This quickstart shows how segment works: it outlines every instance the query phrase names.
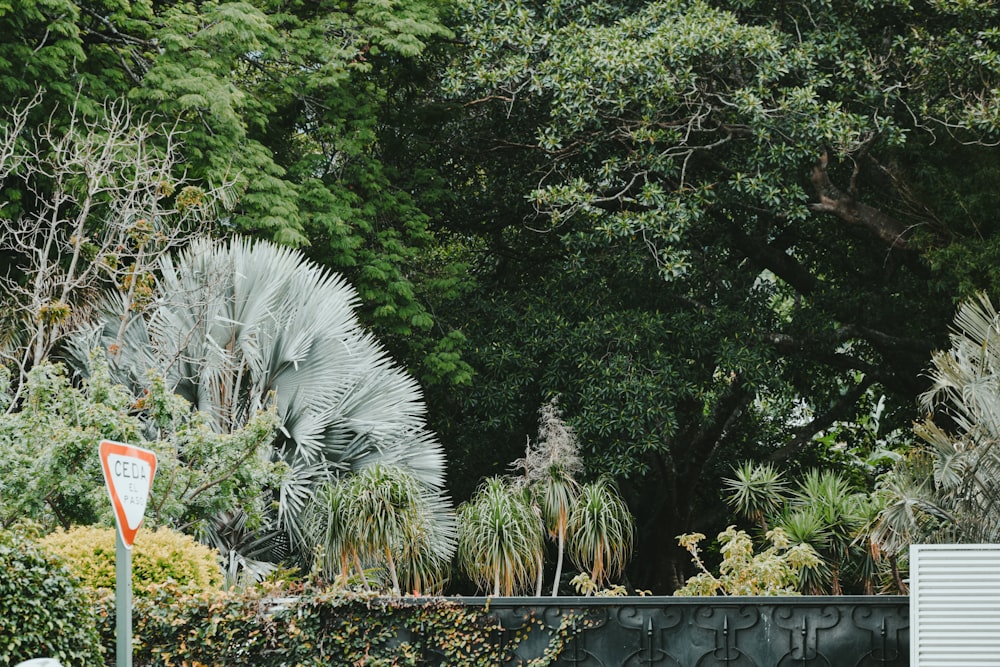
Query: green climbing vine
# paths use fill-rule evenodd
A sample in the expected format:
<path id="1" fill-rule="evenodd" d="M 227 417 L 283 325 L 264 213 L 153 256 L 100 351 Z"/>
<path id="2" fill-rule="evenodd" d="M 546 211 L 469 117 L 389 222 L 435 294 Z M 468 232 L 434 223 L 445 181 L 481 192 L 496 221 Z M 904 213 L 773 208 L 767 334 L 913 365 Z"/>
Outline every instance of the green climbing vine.
<path id="1" fill-rule="evenodd" d="M 529 617 L 520 628 L 503 637 L 504 629 L 488 607 L 466 606 L 457 601 L 438 598 L 393 598 L 334 589 L 314 592 L 296 588 L 263 587 L 245 591 L 204 591 L 191 594 L 172 584 L 153 586 L 146 596 L 136 600 L 133 612 L 134 663 L 157 667 L 223 667 L 252 664 L 258 667 L 309 667 L 333 664 L 387 667 L 440 664 L 489 667 L 508 663 L 516 652 L 524 665 L 543 667 L 553 664 L 575 635 L 588 624 L 574 614 L 563 615 L 558 628 L 548 628 L 536 617 Z M 98 625 L 105 651 L 113 651 L 115 639 L 114 598 L 109 596 L 98 601 Z M 548 634 L 547 644 L 526 646 L 527 637 L 539 631 Z"/>

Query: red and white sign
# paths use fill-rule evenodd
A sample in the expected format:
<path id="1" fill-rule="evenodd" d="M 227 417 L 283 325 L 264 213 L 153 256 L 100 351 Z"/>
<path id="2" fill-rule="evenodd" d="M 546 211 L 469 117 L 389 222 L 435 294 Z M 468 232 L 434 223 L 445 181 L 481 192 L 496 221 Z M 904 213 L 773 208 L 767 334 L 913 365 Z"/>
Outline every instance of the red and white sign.
<path id="1" fill-rule="evenodd" d="M 136 534 L 143 520 L 146 507 L 156 468 L 156 455 L 152 451 L 120 443 L 105 440 L 100 442 L 99 451 L 107 488 L 115 513 L 120 534 L 126 547 L 131 548 Z"/>

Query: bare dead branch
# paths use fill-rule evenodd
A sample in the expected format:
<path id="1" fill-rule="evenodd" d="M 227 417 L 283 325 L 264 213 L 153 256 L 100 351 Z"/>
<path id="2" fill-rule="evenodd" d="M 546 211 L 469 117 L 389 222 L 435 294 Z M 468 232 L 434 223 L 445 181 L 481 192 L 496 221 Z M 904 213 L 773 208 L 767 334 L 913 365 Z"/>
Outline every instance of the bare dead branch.
<path id="1" fill-rule="evenodd" d="M 8 112 L 0 124 L 0 177 L 6 177 L 8 187 L 20 188 L 30 203 L 17 218 L 0 220 L 0 248 L 18 256 L 23 275 L 0 276 L 3 305 L 23 329 L 14 348 L 0 351 L 4 358 L 16 360 L 22 374 L 46 358 L 64 334 L 84 322 L 100 289 L 117 290 L 122 297 L 122 332 L 130 316 L 150 304 L 156 280 L 154 271 L 160 257 L 205 232 L 214 213 L 214 204 L 228 185 L 208 191 L 190 186 L 172 174 L 180 159 L 180 145 L 175 130 L 158 130 L 122 101 L 106 104 L 99 119 L 87 119 L 71 107 L 68 124 L 51 122 L 29 132 L 25 116 L 42 99 L 40 95 Z"/>

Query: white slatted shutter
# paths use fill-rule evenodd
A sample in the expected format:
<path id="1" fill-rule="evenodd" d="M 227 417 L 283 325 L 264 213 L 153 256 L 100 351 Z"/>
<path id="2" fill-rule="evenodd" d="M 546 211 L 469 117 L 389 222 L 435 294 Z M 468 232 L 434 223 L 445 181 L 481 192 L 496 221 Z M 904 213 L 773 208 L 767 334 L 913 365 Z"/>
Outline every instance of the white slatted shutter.
<path id="1" fill-rule="evenodd" d="M 1000 544 L 983 545 L 912 545 L 910 552 L 910 631 L 911 667 L 1000 667 Z"/>

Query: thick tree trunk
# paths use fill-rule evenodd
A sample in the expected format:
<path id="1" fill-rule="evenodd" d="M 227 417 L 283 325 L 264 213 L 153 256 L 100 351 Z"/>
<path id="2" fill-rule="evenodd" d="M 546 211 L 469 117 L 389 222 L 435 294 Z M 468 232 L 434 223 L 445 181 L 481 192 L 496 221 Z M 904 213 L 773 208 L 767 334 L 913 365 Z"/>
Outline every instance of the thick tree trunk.
<path id="1" fill-rule="evenodd" d="M 734 378 L 726 393 L 719 398 L 711 413 L 700 424 L 694 425 L 677 436 L 670 461 L 661 461 L 659 492 L 663 501 L 645 522 L 642 533 L 646 538 L 639 551 L 647 555 L 648 560 L 636 569 L 636 580 L 641 588 L 649 589 L 655 594 L 668 594 L 684 584 L 690 555 L 677 544 L 677 536 L 698 529 L 691 525 L 703 473 L 728 431 L 740 417 L 755 393 L 738 378 Z"/>

